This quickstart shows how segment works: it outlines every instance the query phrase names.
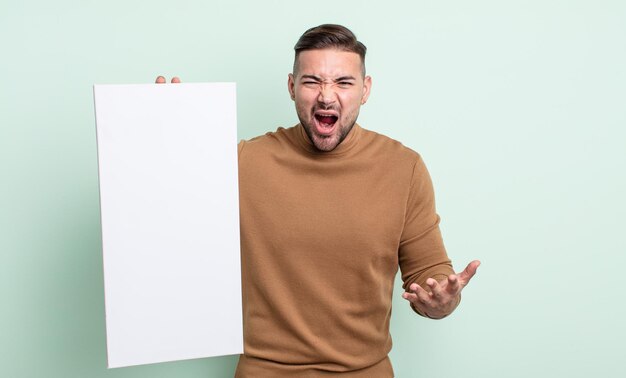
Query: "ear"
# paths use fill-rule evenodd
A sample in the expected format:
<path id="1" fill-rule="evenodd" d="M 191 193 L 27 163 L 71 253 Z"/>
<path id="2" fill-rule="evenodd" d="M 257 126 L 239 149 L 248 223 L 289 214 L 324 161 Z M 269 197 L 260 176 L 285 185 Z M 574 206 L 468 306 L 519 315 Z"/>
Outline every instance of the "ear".
<path id="1" fill-rule="evenodd" d="M 290 73 L 288 76 L 288 90 L 290 94 L 291 99 L 294 100 L 295 100 L 295 82 L 294 75 Z"/>
<path id="2" fill-rule="evenodd" d="M 363 92 L 361 100 L 361 105 L 365 104 L 367 101 L 369 97 L 370 92 L 372 83 L 372 80 L 370 76 L 366 76 L 364 79 L 363 86 Z"/>

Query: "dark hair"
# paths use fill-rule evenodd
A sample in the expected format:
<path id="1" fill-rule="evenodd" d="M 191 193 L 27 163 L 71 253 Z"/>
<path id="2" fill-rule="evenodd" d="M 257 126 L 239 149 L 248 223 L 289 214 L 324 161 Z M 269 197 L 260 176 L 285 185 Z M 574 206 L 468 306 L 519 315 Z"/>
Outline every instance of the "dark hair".
<path id="1" fill-rule="evenodd" d="M 301 36 L 294 47 L 295 53 L 293 72 L 296 73 L 298 59 L 300 52 L 308 50 L 325 49 L 333 48 L 345 51 L 357 53 L 361 59 L 362 72 L 365 76 L 365 57 L 367 48 L 364 44 L 358 41 L 354 33 L 347 28 L 343 26 L 335 24 L 324 24 L 309 29 Z"/>

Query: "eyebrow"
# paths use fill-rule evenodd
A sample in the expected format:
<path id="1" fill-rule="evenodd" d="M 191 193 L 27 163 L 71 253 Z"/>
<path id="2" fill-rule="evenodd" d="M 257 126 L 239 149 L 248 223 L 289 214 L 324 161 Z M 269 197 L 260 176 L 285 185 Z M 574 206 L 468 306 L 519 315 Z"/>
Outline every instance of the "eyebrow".
<path id="1" fill-rule="evenodd" d="M 319 76 L 313 75 L 302 75 L 301 80 L 304 79 L 310 79 L 321 82 L 324 81 Z M 353 76 L 348 75 L 346 76 L 342 76 L 333 80 L 335 82 L 345 81 L 356 80 Z"/>
<path id="2" fill-rule="evenodd" d="M 335 82 L 345 81 L 356 80 L 353 76 L 349 76 L 349 75 L 347 76 L 343 76 L 336 79 L 335 78 Z"/>

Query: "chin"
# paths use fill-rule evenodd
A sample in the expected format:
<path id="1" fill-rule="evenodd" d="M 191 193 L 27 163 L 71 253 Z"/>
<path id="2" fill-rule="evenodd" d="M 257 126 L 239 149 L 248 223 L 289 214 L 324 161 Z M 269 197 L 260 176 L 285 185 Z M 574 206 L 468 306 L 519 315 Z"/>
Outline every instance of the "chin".
<path id="1" fill-rule="evenodd" d="M 342 139 L 340 136 L 335 134 L 327 137 L 321 137 L 323 136 L 316 135 L 311 138 L 314 145 L 318 150 L 325 152 L 329 152 L 333 150 L 341 143 Z"/>
<path id="2" fill-rule="evenodd" d="M 327 136 L 323 136 L 319 135 L 314 132 L 315 128 L 314 124 L 315 120 L 310 120 L 310 122 L 303 122 L 300 117 L 300 122 L 304 129 L 309 139 L 315 147 L 318 150 L 322 152 L 328 152 L 332 151 L 340 145 L 342 141 L 346 138 L 352 128 L 354 124 L 346 130 L 342 125 L 338 125 L 338 127 L 334 134 Z"/>
<path id="3" fill-rule="evenodd" d="M 320 151 L 325 152 L 329 152 L 334 150 L 338 145 L 338 143 L 330 142 L 331 143 L 323 142 L 318 142 L 316 143 L 314 142 L 315 147 Z"/>

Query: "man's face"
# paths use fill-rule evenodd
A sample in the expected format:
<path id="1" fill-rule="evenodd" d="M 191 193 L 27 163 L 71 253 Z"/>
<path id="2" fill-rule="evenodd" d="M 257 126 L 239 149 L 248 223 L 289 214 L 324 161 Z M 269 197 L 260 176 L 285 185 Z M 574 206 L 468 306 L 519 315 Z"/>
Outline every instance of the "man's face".
<path id="1" fill-rule="evenodd" d="M 289 75 L 288 86 L 291 97 L 295 102 L 298 117 L 312 143 L 321 151 L 332 151 L 344 140 L 356 122 L 359 112 L 360 106 L 366 102 L 370 92 L 371 80 L 369 76 L 363 77 L 361 61 L 360 56 L 356 53 L 332 49 L 305 50 L 299 54 L 294 74 Z"/>

